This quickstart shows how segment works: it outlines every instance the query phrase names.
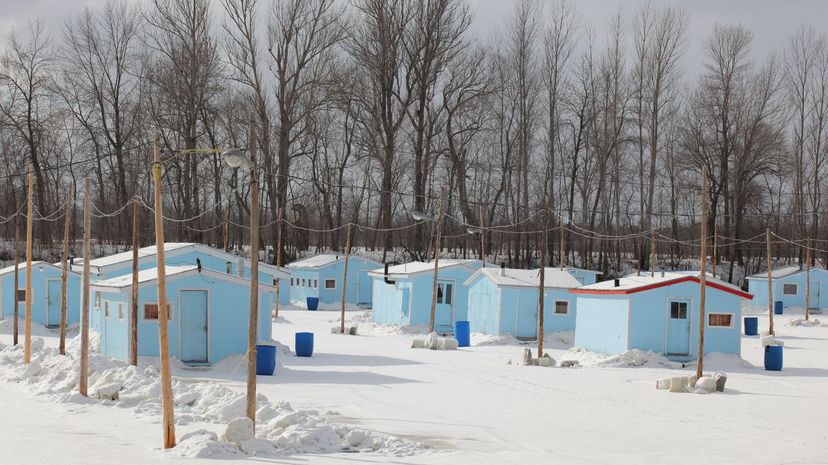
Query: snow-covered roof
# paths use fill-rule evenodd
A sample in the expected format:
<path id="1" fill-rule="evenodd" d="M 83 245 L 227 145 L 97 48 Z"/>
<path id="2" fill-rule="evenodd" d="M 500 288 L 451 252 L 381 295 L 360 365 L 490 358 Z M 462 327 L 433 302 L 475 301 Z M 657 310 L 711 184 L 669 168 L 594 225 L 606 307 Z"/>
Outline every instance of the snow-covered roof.
<path id="1" fill-rule="evenodd" d="M 412 262 L 395 265 L 388 267 L 388 274 L 396 276 L 407 276 L 420 273 L 434 271 L 434 261 L 425 262 L 414 261 Z M 457 266 L 463 266 L 472 270 L 476 269 L 475 264 L 482 263 L 478 260 L 472 259 L 440 259 L 438 267 L 439 270 Z M 373 276 L 382 276 L 386 273 L 384 268 L 379 268 L 368 273 Z"/>
<path id="2" fill-rule="evenodd" d="M 192 265 L 184 265 L 182 266 L 165 266 L 165 274 L 167 279 L 173 279 L 194 274 L 199 274 L 207 276 L 211 279 L 206 284 L 215 280 L 227 280 L 249 286 L 250 280 L 236 275 L 218 272 L 207 268 L 203 268 L 199 271 L 198 266 Z M 91 288 L 100 288 L 121 290 L 132 286 L 132 273 L 116 277 L 91 283 Z M 156 267 L 146 269 L 138 272 L 138 283 L 141 285 L 156 282 L 158 276 Z M 265 290 L 275 290 L 275 287 L 265 283 L 259 282 L 259 288 Z"/>
<path id="3" fill-rule="evenodd" d="M 53 264 L 43 261 L 32 261 L 32 267 L 34 268 L 37 266 L 44 266 L 52 268 L 62 272 L 62 267 L 61 263 Z M 10 266 L 0 269 L 0 277 L 10 273 L 14 273 L 14 265 L 10 265 Z M 23 272 L 26 268 L 26 263 L 27 262 L 23 261 L 18 264 L 18 273 Z M 75 273 L 71 269 L 68 271 Z"/>
<path id="4" fill-rule="evenodd" d="M 603 273 L 599 271 L 598 271 L 568 266 L 564 266 L 564 270 L 571 272 L 589 273 L 590 274 L 599 275 Z"/>
<path id="5" fill-rule="evenodd" d="M 787 277 L 805 271 L 804 269 L 797 266 L 787 266 L 771 270 L 771 279 L 775 279 Z M 760 279 L 767 280 L 768 276 L 767 270 L 762 272 L 757 273 L 747 277 L 746 279 L 751 279 L 756 280 Z M 810 271 L 825 271 L 822 267 L 812 267 Z"/>
<path id="6" fill-rule="evenodd" d="M 243 257 L 199 243 L 181 242 L 165 242 L 164 247 L 165 255 L 173 256 L 179 253 L 183 253 L 192 250 L 219 258 L 226 261 L 236 261 L 242 258 L 245 262 L 249 262 L 248 258 Z M 131 263 L 133 254 L 130 249 L 129 251 L 124 252 L 94 259 L 89 262 L 90 267 L 94 269 L 96 273 L 101 274 L 105 273 L 107 268 L 122 265 L 125 263 Z M 274 275 L 282 275 L 278 277 L 286 277 L 290 274 L 286 269 L 259 262 L 259 269 Z M 139 261 L 145 258 L 157 256 L 157 251 L 156 244 L 138 249 L 138 255 Z M 82 269 L 83 259 L 76 259 L 72 267 L 73 270 L 78 271 Z"/>
<path id="7" fill-rule="evenodd" d="M 615 280 L 608 280 L 570 290 L 571 293 L 584 294 L 630 294 L 689 281 L 700 282 L 700 274 L 698 270 L 688 272 L 673 272 L 657 273 L 653 276 L 646 272 L 639 275 L 629 275 L 618 279 L 618 286 L 615 285 Z M 734 285 L 713 277 L 709 273 L 705 273 L 707 286 L 738 295 L 747 299 L 752 299 L 753 295 L 743 291 L 738 287 Z"/>
<path id="8" fill-rule="evenodd" d="M 537 288 L 539 284 L 539 273 L 540 269 L 531 269 L 533 270 L 489 267 L 491 268 L 481 268 L 463 284 L 468 286 L 478 278 L 484 277 L 490 280 L 499 287 L 530 287 Z M 580 282 L 566 270 L 560 270 L 560 268 L 545 268 L 544 275 L 544 288 L 550 288 L 569 289 L 581 286 Z"/>
<path id="9" fill-rule="evenodd" d="M 305 268 L 322 268 L 338 262 L 340 260 L 344 260 L 345 256 L 344 254 L 319 254 L 310 257 L 295 261 L 286 265 L 286 268 L 292 269 Z M 381 264 L 381 262 L 368 258 L 351 254 L 349 259 L 358 259 L 377 264 Z"/>

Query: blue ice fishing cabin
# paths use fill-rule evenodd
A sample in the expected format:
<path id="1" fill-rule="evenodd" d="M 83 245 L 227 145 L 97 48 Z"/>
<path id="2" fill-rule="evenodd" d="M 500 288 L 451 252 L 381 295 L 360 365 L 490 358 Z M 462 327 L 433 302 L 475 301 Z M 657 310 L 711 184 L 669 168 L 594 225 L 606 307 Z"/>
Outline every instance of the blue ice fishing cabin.
<path id="1" fill-rule="evenodd" d="M 185 363 L 194 364 L 212 364 L 231 354 L 244 354 L 247 350 L 247 334 L 250 288 L 250 280 L 236 275 L 191 265 L 166 266 L 166 287 L 169 316 L 169 335 L 170 355 Z M 127 360 L 129 356 L 130 313 L 132 294 L 132 274 L 91 282 L 90 328 L 101 335 L 101 352 L 110 357 Z M 149 268 L 139 272 L 138 307 L 138 356 L 159 356 L 157 268 Z M 271 340 L 271 308 L 275 301 L 276 287 L 260 282 L 259 290 L 258 340 L 265 341 Z"/>
<path id="2" fill-rule="evenodd" d="M 700 282 L 699 271 L 686 273 L 673 272 L 665 273 L 632 275 L 570 290 L 577 298 L 575 345 L 591 351 L 612 354 L 623 353 L 631 348 L 661 353 L 674 360 L 689 360 L 697 353 Z M 708 276 L 706 282 L 705 353 L 714 352 L 740 355 L 741 305 L 743 299 L 750 300 L 753 296 L 730 284 Z"/>
<path id="3" fill-rule="evenodd" d="M 62 267 L 61 263 L 53 264 L 41 261 L 33 261 L 32 266 L 32 321 L 47 327 L 56 327 L 60 325 L 61 314 L 62 274 Z M 0 270 L 0 305 L 2 305 L 2 314 L 4 318 L 13 316 L 16 299 L 20 318 L 25 318 L 26 262 L 18 264 L 18 291 L 14 290 L 14 266 L 9 266 Z M 67 326 L 79 322 L 80 294 L 80 274 L 69 270 L 67 274 Z"/>
<path id="4" fill-rule="evenodd" d="M 806 277 L 806 270 L 797 266 L 791 266 L 771 270 L 771 285 L 773 301 L 782 301 L 784 307 L 797 307 L 805 309 L 806 301 L 807 284 Z M 820 309 L 828 307 L 828 301 L 821 301 L 821 290 L 825 288 L 828 292 L 828 271 L 820 267 L 812 267 L 810 271 L 810 297 L 808 305 L 812 309 Z M 763 308 L 768 308 L 768 275 L 766 271 L 746 277 L 749 292 L 755 296 L 752 305 Z"/>
<path id="5" fill-rule="evenodd" d="M 345 263 L 345 254 L 320 254 L 299 260 L 286 265 L 291 274 L 290 287 L 290 301 L 302 306 L 306 305 L 306 298 L 311 297 L 319 298 L 319 302 L 323 304 L 332 304 L 339 303 L 342 299 L 342 290 L 341 285 Z M 347 304 L 360 305 L 370 305 L 372 301 L 372 283 L 368 273 L 383 264 L 371 259 L 351 254 L 348 259 L 348 268 L 347 285 L 345 300 Z"/>
<path id="6" fill-rule="evenodd" d="M 471 331 L 492 335 L 509 334 L 521 339 L 533 339 L 537 337 L 538 317 L 538 303 L 539 269 L 530 270 L 487 267 L 480 269 L 463 283 L 468 289 L 468 316 Z M 577 288 L 582 284 L 568 269 L 546 268 L 544 274 L 544 332 L 575 330 L 576 314 L 576 296 L 569 293 L 569 289 Z"/>
<path id="7" fill-rule="evenodd" d="M 406 325 L 426 325 L 430 324 L 431 305 L 433 292 L 434 262 L 420 262 L 417 261 L 374 270 L 370 274 L 373 280 L 373 321 L 383 324 Z M 468 292 L 463 283 L 483 265 L 480 260 L 461 260 L 445 259 L 439 261 L 436 304 L 435 309 L 435 330 L 444 333 L 453 332 L 454 321 L 467 320 L 468 314 Z"/>

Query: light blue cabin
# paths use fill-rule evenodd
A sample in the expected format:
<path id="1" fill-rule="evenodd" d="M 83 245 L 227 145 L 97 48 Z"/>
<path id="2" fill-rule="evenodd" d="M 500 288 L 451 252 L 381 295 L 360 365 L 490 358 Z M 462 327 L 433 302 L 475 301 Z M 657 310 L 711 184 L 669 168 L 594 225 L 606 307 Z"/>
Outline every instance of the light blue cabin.
<path id="1" fill-rule="evenodd" d="M 239 276 L 190 265 L 166 266 L 166 287 L 169 317 L 169 347 L 171 356 L 189 364 L 212 364 L 230 355 L 246 353 L 248 345 L 247 333 L 249 309 L 250 280 Z M 90 329 L 101 335 L 101 353 L 114 358 L 128 360 L 129 354 L 130 314 L 132 294 L 132 275 L 128 275 L 97 281 L 91 284 L 90 313 Z M 138 355 L 157 357 L 159 353 L 157 269 L 151 268 L 139 272 L 138 307 Z M 258 341 L 271 341 L 271 309 L 275 301 L 276 287 L 260 282 L 259 292 Z"/>
<path id="2" fill-rule="evenodd" d="M 564 270 L 570 274 L 582 285 L 588 285 L 596 283 L 599 275 L 601 275 L 602 272 L 572 267 L 564 267 Z"/>
<path id="3" fill-rule="evenodd" d="M 468 315 L 471 331 L 492 335 L 509 334 L 521 339 L 535 339 L 537 335 L 538 321 L 538 303 L 539 269 L 529 270 L 498 268 L 481 268 L 463 283 L 468 289 Z M 567 270 L 556 268 L 546 268 L 544 275 L 544 332 L 575 330 L 576 319 L 576 296 L 569 293 L 569 289 L 578 287 L 582 284 Z"/>
<path id="4" fill-rule="evenodd" d="M 166 266 L 198 266 L 222 273 L 246 277 L 250 276 L 250 259 L 229 253 L 203 244 L 193 243 L 179 243 L 169 242 L 164 245 L 165 262 Z M 92 282 L 130 274 L 131 276 L 133 252 L 129 251 L 94 259 L 89 262 Z M 280 304 L 288 305 L 289 301 L 289 281 L 290 275 L 288 269 L 258 262 L 259 282 L 272 286 L 278 284 L 280 291 Z M 138 267 L 140 271 L 157 267 L 157 249 L 155 245 L 138 249 Z M 78 272 L 82 271 L 82 260 L 75 260 L 72 269 Z"/>
<path id="5" fill-rule="evenodd" d="M 652 277 L 648 274 L 640 276 L 633 275 L 570 290 L 577 298 L 575 345 L 597 353 L 618 354 L 634 348 L 659 353 L 676 360 L 689 360 L 697 354 L 700 286 L 699 272 L 691 273 L 662 273 Z M 752 295 L 728 283 L 709 277 L 706 281 L 706 311 L 704 335 L 704 351 L 740 355 L 741 299 L 751 299 Z"/>
<path id="6" fill-rule="evenodd" d="M 342 302 L 342 281 L 345 262 L 345 254 L 320 254 L 285 265 L 291 272 L 290 291 L 290 300 L 304 306 L 308 297 L 319 298 L 319 302 L 323 304 L 332 304 Z M 367 273 L 383 265 L 380 262 L 351 254 L 348 260 L 347 286 L 345 296 L 345 303 L 355 305 L 370 305 L 372 301 L 372 282 Z"/>
<path id="7" fill-rule="evenodd" d="M 812 267 L 810 271 L 810 289 L 807 289 L 806 270 L 795 266 L 776 269 L 771 271 L 771 281 L 773 301 L 782 301 L 784 307 L 795 307 L 804 308 L 806 304 L 806 292 L 810 292 L 810 298 L 808 304 L 811 309 L 822 309 L 828 307 L 828 298 L 825 302 L 821 300 L 821 290 L 825 288 L 828 293 L 828 271 L 820 267 Z M 767 272 L 763 272 L 747 277 L 748 291 L 755 296 L 752 304 L 757 307 L 768 308 L 768 277 Z"/>
<path id="8" fill-rule="evenodd" d="M 60 264 L 52 264 L 41 261 L 34 261 L 32 265 L 32 304 L 31 308 L 32 316 L 32 321 L 47 327 L 59 327 L 61 318 L 62 268 Z M 0 302 L 3 317 L 13 317 L 15 301 L 17 300 L 19 318 L 25 318 L 26 266 L 25 262 L 18 265 L 18 291 L 14 290 L 14 266 L 7 267 L 0 270 Z M 80 282 L 80 274 L 70 271 L 67 274 L 67 326 L 79 322 Z"/>
<path id="9" fill-rule="evenodd" d="M 373 321 L 383 324 L 406 325 L 429 325 L 433 291 L 434 262 L 412 262 L 388 267 L 386 275 L 384 267 L 370 273 L 373 280 Z M 454 321 L 468 320 L 468 289 L 462 284 L 482 266 L 480 260 L 439 260 L 437 291 L 437 298 L 435 308 L 435 331 L 446 333 L 453 332 Z"/>

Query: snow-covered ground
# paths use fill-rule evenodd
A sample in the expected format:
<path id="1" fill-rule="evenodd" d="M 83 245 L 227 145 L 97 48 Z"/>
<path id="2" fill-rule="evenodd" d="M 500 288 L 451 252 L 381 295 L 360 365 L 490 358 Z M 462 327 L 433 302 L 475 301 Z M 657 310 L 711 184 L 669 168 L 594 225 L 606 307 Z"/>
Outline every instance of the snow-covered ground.
<path id="1" fill-rule="evenodd" d="M 452 352 L 409 348 L 418 328 L 401 331 L 364 324 L 364 314 L 350 310 L 349 319 L 363 322 L 364 336 L 330 335 L 330 327 L 336 324 L 338 312 L 283 309 L 273 331 L 276 339 L 292 347 L 295 331 L 315 332 L 314 357 L 301 359 L 281 350 L 275 377 L 259 377 L 258 389 L 273 407 L 302 413 L 294 432 L 360 433 L 373 437 L 374 452 L 329 452 L 332 448 L 306 448 L 299 453 L 248 457 L 232 454 L 220 463 L 344 464 L 349 463 L 459 464 L 604 464 L 649 463 L 694 464 L 701 460 L 719 464 L 828 463 L 828 326 L 788 326 L 788 321 L 802 317 L 796 312 L 776 317 L 777 337 L 785 342 L 785 371 L 769 372 L 762 370 L 763 352 L 756 337 L 743 337 L 742 359 L 714 354 L 706 363 L 706 371 L 723 370 L 729 374 L 726 393 L 713 395 L 674 394 L 655 390 L 655 379 L 693 372 L 646 352 L 609 358 L 571 348 L 572 333 L 548 334 L 545 347 L 556 360 L 578 359 L 585 367 L 570 369 L 519 366 L 523 348 L 535 346 L 508 338 L 473 335 L 473 347 Z M 7 379 L 22 370 L 11 363 L 0 366 L 0 446 L 0 464 L 216 463 L 211 459 L 181 457 L 160 451 L 161 433 L 158 411 L 152 403 L 84 402 L 51 388 Z M 213 369 L 188 369 L 175 365 L 176 396 L 195 391 L 223 394 L 215 409 L 244 392 L 245 367 L 238 357 L 217 364 Z M 176 405 L 176 412 L 185 422 L 176 427 L 179 438 L 192 431 L 207 430 L 222 435 L 224 417 L 210 411 L 209 402 Z M 57 333 L 38 328 L 47 348 L 57 346 Z M 155 376 L 148 360 L 142 360 L 135 379 Z M 10 321 L 0 323 L 0 344 L 10 344 Z M 767 327 L 767 314 L 760 316 L 760 330 Z"/>

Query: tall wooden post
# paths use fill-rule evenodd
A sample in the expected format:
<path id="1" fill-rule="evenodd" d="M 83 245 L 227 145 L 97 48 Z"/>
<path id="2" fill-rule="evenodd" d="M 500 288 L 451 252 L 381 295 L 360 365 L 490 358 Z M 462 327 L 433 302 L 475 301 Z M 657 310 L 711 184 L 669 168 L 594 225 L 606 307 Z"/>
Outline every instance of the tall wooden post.
<path id="1" fill-rule="evenodd" d="M 547 230 L 548 225 L 546 208 L 548 205 L 548 200 L 545 204 L 541 231 L 539 241 L 539 274 L 538 295 L 537 326 L 538 358 L 543 358 L 544 322 L 544 307 L 545 275 L 545 267 L 547 243 Z"/>
<path id="2" fill-rule="evenodd" d="M 440 204 L 438 216 L 435 220 L 436 221 L 435 230 L 436 234 L 435 239 L 434 263 L 433 282 L 432 297 L 430 313 L 429 333 L 434 332 L 436 305 L 438 289 L 438 277 L 439 263 L 441 244 L 441 234 L 443 219 L 445 204 L 445 187 L 441 187 L 441 191 Z"/>
<path id="3" fill-rule="evenodd" d="M 656 233 L 654 227 L 651 231 L 650 254 L 650 265 L 651 277 L 655 277 L 655 271 L 657 259 L 656 254 Z"/>
<path id="4" fill-rule="evenodd" d="M 85 178 L 84 191 L 83 226 L 83 261 L 82 284 L 81 327 L 80 372 L 79 391 L 82 396 L 87 397 L 88 377 L 89 326 L 90 289 L 90 272 L 91 248 L 90 243 L 91 239 L 90 205 L 91 207 L 91 178 Z"/>
<path id="5" fill-rule="evenodd" d="M 69 235 L 71 223 L 71 213 L 74 202 L 72 189 L 67 191 L 67 200 L 64 224 L 63 249 L 62 257 L 61 290 L 61 311 L 60 330 L 59 353 L 65 355 L 66 330 L 67 322 L 67 293 L 68 265 Z"/>
<path id="6" fill-rule="evenodd" d="M 769 321 L 769 334 L 774 335 L 774 321 L 773 319 L 774 309 L 772 281 L 771 235 L 770 228 L 766 228 L 766 235 L 767 258 L 768 268 L 767 274 L 768 278 L 768 299 Z"/>
<path id="7" fill-rule="evenodd" d="M 808 321 L 809 319 L 810 297 L 811 284 L 810 280 L 811 262 L 812 253 L 811 244 L 811 238 L 809 237 L 806 242 L 807 246 L 806 253 L 806 286 L 805 309 L 805 320 Z"/>
<path id="8" fill-rule="evenodd" d="M 481 245 L 480 243 L 481 253 L 481 257 L 482 267 L 486 268 L 486 262 L 485 239 L 485 232 L 484 215 L 483 208 L 482 204 L 479 205 L 480 229 L 480 237 Z"/>
<path id="9" fill-rule="evenodd" d="M 712 262 L 712 275 L 714 278 L 717 276 L 719 256 L 718 258 L 718 228 L 717 223 L 714 222 L 713 250 L 712 257 L 713 255 Z"/>
<path id="10" fill-rule="evenodd" d="M 707 170 L 705 166 L 702 173 L 702 180 L 701 191 L 702 204 L 700 249 L 700 292 L 699 307 L 698 330 L 698 344 L 696 372 L 697 379 L 701 377 L 703 372 L 704 340 L 705 317 L 706 311 L 706 274 L 707 252 L 707 223 L 708 219 L 707 190 Z"/>
<path id="11" fill-rule="evenodd" d="M 559 208 L 560 230 L 560 270 L 564 270 L 566 264 L 565 241 L 565 226 L 563 214 L 563 210 Z"/>
<path id="12" fill-rule="evenodd" d="M 277 231 L 276 233 L 277 237 L 275 255 L 275 264 L 278 270 L 281 270 L 281 243 L 282 229 L 281 225 L 282 223 L 283 209 L 279 206 L 278 212 L 278 216 L 276 225 Z M 277 284 L 275 308 L 274 320 L 277 320 L 279 316 L 280 302 L 280 290 L 281 286 L 280 279 L 277 277 Z"/>
<path id="13" fill-rule="evenodd" d="M 134 366 L 138 365 L 138 290 L 139 286 L 138 275 L 139 223 L 139 203 L 137 197 L 133 199 L 132 243 L 132 288 L 130 318 L 130 364 Z"/>
<path id="14" fill-rule="evenodd" d="M 30 163 L 28 173 L 28 182 L 26 240 L 26 267 L 25 274 L 26 284 L 25 317 L 24 363 L 28 365 L 31 361 L 31 308 L 32 304 L 31 287 L 32 248 L 33 226 L 33 169 Z"/>
<path id="15" fill-rule="evenodd" d="M 248 363 L 246 401 L 246 412 L 255 427 L 256 401 L 257 339 L 258 317 L 258 283 L 259 241 L 259 211 L 258 198 L 259 194 L 258 171 L 256 148 L 256 127 L 251 113 L 250 122 L 250 133 L 249 137 L 251 169 L 250 174 L 250 234 L 251 266 L 249 308 L 248 331 Z"/>
<path id="16" fill-rule="evenodd" d="M 19 248 L 19 231 L 20 233 L 19 221 L 20 213 L 19 208 L 15 214 L 15 228 L 14 251 L 14 284 L 13 327 L 13 345 L 18 345 L 19 333 L 19 257 L 20 253 Z"/>
<path id="17" fill-rule="evenodd" d="M 342 280 L 342 294 L 341 299 L 340 322 L 340 333 L 345 334 L 345 318 L 346 296 L 347 281 L 349 261 L 349 257 L 351 250 L 352 227 L 352 223 L 348 223 L 346 240 L 344 270 Z"/>
<path id="18" fill-rule="evenodd" d="M 160 135 L 156 135 L 154 145 L 153 179 L 154 183 L 154 213 L 157 259 L 158 318 L 161 372 L 162 409 L 164 448 L 168 449 L 175 446 L 175 431 L 170 362 L 169 358 L 168 313 L 166 288 L 165 255 L 164 251 L 165 243 L 163 228 L 163 207 L 161 185 L 162 168 L 160 156 Z M 89 261 L 85 260 L 84 265 Z"/>
<path id="19" fill-rule="evenodd" d="M 230 212 L 229 201 L 228 203 L 228 207 L 225 212 L 224 225 L 224 250 L 226 253 L 229 249 L 229 220 Z"/>

